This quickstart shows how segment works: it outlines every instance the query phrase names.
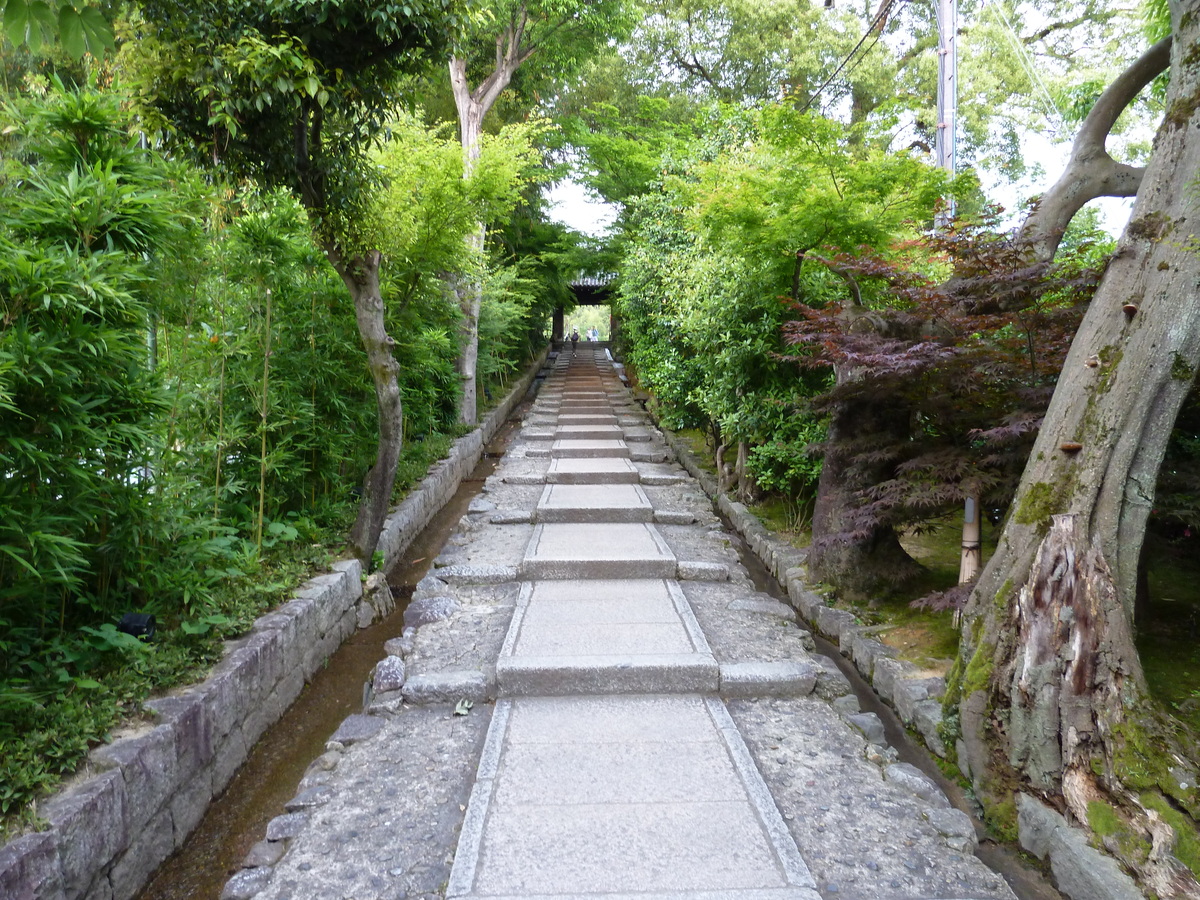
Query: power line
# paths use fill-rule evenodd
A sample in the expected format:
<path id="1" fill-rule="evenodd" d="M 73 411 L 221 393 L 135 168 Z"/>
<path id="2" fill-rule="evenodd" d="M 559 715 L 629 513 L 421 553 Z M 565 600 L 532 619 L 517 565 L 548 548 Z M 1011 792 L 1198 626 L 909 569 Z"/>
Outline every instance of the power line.
<path id="1" fill-rule="evenodd" d="M 1004 10 L 993 0 L 985 0 L 985 5 L 998 14 L 1004 27 L 1006 34 L 1013 46 L 1020 64 L 1024 67 L 1032 82 L 1045 99 L 1060 121 L 1063 119 L 1063 114 L 1038 73 L 1033 63 L 1028 49 L 1017 33 L 1015 28 Z M 1050 122 L 1052 131 L 1057 135 L 1059 130 L 1056 123 L 1052 118 Z"/>
<path id="2" fill-rule="evenodd" d="M 878 26 L 886 17 L 897 0 L 888 0 L 888 2 L 875 17 L 862 37 L 833 73 L 810 97 L 799 112 L 805 112 L 841 72 L 871 35 L 875 33 L 875 39 L 855 65 L 855 68 L 879 40 L 882 30 L 877 31 Z"/>

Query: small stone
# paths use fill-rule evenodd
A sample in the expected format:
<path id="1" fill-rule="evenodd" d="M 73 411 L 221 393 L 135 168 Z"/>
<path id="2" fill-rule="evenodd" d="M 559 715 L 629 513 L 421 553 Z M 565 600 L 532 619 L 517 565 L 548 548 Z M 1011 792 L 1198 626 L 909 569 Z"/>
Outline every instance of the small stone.
<path id="1" fill-rule="evenodd" d="M 341 752 L 334 750 L 328 750 L 310 764 L 309 771 L 319 771 L 326 772 L 334 770 L 337 766 L 341 758 Z"/>
<path id="2" fill-rule="evenodd" d="M 320 806 L 328 802 L 335 795 L 331 787 L 318 787 L 303 791 L 285 804 L 285 809 L 289 812 L 298 812 Z"/>
<path id="3" fill-rule="evenodd" d="M 415 598 L 444 594 L 448 585 L 438 577 L 431 575 L 427 575 L 419 581 L 414 589 L 413 596 Z"/>
<path id="4" fill-rule="evenodd" d="M 847 722 L 859 730 L 872 745 L 883 746 L 886 742 L 884 725 L 877 715 L 873 713 L 856 713 L 846 717 Z"/>
<path id="5" fill-rule="evenodd" d="M 255 868 L 267 866 L 274 866 L 283 856 L 286 849 L 284 843 L 263 840 L 256 843 L 251 849 L 243 861 L 242 866 L 246 868 Z"/>
<path id="6" fill-rule="evenodd" d="M 405 626 L 420 627 L 447 618 L 459 609 L 458 601 L 452 596 L 442 595 L 440 596 L 427 596 L 413 599 L 405 610 L 404 615 Z"/>
<path id="7" fill-rule="evenodd" d="M 853 694 L 847 694 L 837 698 L 831 702 L 831 706 L 842 716 L 846 717 L 860 712 L 860 704 L 858 698 Z"/>
<path id="8" fill-rule="evenodd" d="M 307 813 L 297 812 L 274 817 L 268 824 L 266 832 L 267 841 L 282 841 L 292 838 L 302 830 L 309 820 Z"/>
<path id="9" fill-rule="evenodd" d="M 273 869 L 266 867 L 244 869 L 235 874 L 225 885 L 220 896 L 220 900 L 250 900 L 266 888 L 269 883 L 273 873 Z"/>
<path id="10" fill-rule="evenodd" d="M 389 691 L 398 690 L 403 686 L 406 675 L 406 668 L 404 660 L 397 656 L 387 656 L 376 665 L 372 681 L 375 692 L 382 693 Z"/>
<path id="11" fill-rule="evenodd" d="M 384 726 L 384 720 L 378 717 L 356 714 L 347 717 L 338 728 L 330 742 L 337 742 L 344 746 L 360 742 L 375 736 Z"/>
<path id="12" fill-rule="evenodd" d="M 413 651 L 413 641 L 411 637 L 403 637 L 389 639 L 384 645 L 384 650 L 386 654 L 403 658 L 408 657 Z"/>

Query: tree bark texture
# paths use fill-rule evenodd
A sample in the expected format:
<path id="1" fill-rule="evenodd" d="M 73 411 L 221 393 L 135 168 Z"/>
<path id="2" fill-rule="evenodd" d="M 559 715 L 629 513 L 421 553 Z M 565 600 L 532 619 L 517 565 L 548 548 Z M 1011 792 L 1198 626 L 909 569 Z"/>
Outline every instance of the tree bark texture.
<path id="1" fill-rule="evenodd" d="M 1108 804 L 1137 839 L 1110 847 L 1162 897 L 1198 896 L 1200 885 L 1171 857 L 1160 817 L 1143 806 L 1147 792 L 1160 792 L 1195 819 L 1200 810 L 1195 780 L 1167 774 L 1173 765 L 1194 773 L 1195 765 L 1152 711 L 1133 638 L 1132 618 L 1140 554 L 1158 471 L 1177 414 L 1200 364 L 1200 259 L 1195 242 L 1200 206 L 1195 180 L 1200 168 L 1200 0 L 1172 3 L 1173 44 L 1167 109 L 1124 236 L 1074 340 L 997 549 L 968 601 L 958 662 L 951 678 L 949 701 L 958 703 L 965 760 L 982 799 L 994 809 L 1022 787 L 1040 793 L 1087 824 L 1093 803 Z"/>
<path id="2" fill-rule="evenodd" d="M 376 251 L 346 259 L 337 247 L 326 247 L 327 255 L 346 285 L 353 299 L 359 333 L 367 355 L 377 401 L 379 429 L 376 460 L 364 479 L 362 497 L 357 517 L 350 536 L 352 552 L 368 569 L 389 510 L 402 443 L 403 411 L 398 379 L 399 366 L 393 355 L 394 340 L 386 333 L 384 304 L 379 284 L 380 253 Z"/>

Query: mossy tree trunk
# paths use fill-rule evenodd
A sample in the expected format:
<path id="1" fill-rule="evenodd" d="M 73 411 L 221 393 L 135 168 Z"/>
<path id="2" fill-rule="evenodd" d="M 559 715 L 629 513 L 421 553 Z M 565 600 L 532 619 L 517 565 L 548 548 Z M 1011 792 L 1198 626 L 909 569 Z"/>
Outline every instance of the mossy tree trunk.
<path id="1" fill-rule="evenodd" d="M 1200 1 L 1172 2 L 1174 38 L 1168 106 L 1126 232 L 1073 343 L 1000 541 L 968 602 L 960 651 L 948 699 L 961 724 L 960 754 L 986 806 L 1002 809 L 1017 789 L 1036 793 L 1087 825 L 1102 817 L 1120 827 L 1103 829 L 1102 840 L 1161 897 L 1200 896 L 1200 883 L 1172 856 L 1172 830 L 1156 809 L 1164 804 L 1176 814 L 1175 826 L 1193 830 L 1200 807 L 1193 760 L 1150 704 L 1132 633 L 1138 564 L 1158 471 L 1178 412 L 1200 363 L 1200 254 L 1195 244 L 1200 202 L 1195 180 L 1200 167 Z"/>

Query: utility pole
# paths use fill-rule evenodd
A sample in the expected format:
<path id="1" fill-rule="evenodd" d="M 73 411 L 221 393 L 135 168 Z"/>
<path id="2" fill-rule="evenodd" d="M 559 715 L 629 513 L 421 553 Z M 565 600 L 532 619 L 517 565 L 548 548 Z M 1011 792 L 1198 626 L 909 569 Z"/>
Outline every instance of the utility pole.
<path id="1" fill-rule="evenodd" d="M 956 173 L 957 129 L 957 0 L 935 0 L 937 4 L 937 20 L 939 35 L 938 66 L 937 119 L 935 142 L 937 163 L 953 177 Z M 940 229 L 947 227 L 955 212 L 955 204 L 952 197 L 947 197 L 945 209 L 935 224 Z"/>
<path id="2" fill-rule="evenodd" d="M 937 126 L 935 142 L 937 164 L 952 177 L 956 174 L 957 138 L 957 0 L 936 0 L 939 36 L 938 61 Z M 975 578 L 982 565 L 981 540 L 981 506 L 978 491 L 972 491 L 965 500 L 964 517 L 961 545 L 959 583 L 963 584 Z M 935 221 L 935 228 L 940 231 L 948 228 L 955 214 L 955 200 L 949 196 Z"/>

